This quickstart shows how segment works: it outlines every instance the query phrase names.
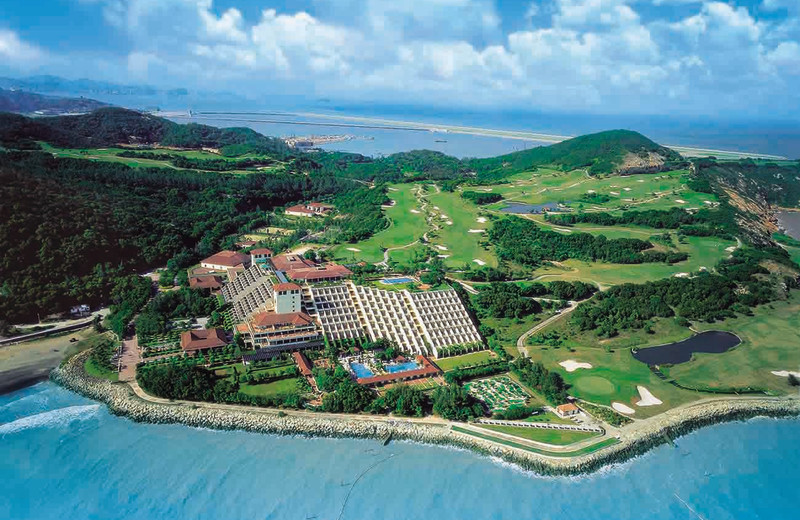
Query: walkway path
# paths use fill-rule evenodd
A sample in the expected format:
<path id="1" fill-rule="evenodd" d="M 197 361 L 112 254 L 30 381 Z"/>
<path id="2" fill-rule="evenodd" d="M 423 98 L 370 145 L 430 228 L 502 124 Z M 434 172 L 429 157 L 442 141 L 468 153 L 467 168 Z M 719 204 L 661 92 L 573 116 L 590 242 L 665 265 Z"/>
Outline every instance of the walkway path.
<path id="1" fill-rule="evenodd" d="M 136 365 L 141 361 L 141 357 L 138 345 L 138 339 L 135 333 L 130 337 L 126 338 L 122 343 L 122 353 L 120 359 L 119 381 L 135 382 L 136 370 Z"/>
<path id="2" fill-rule="evenodd" d="M 525 344 L 529 337 L 575 310 L 580 302 L 571 301 L 568 308 L 565 308 L 562 312 L 551 317 L 541 322 L 530 329 L 520 336 L 517 341 L 517 348 L 522 355 L 528 357 L 528 353 Z"/>

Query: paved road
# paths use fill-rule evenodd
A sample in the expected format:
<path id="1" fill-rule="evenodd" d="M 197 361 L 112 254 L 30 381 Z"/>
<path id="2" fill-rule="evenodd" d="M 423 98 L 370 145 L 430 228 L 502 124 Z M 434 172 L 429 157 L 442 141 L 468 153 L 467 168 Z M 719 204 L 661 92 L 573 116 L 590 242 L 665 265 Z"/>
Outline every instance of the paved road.
<path id="1" fill-rule="evenodd" d="M 541 322 L 521 335 L 517 341 L 517 347 L 520 353 L 528 358 L 528 353 L 525 348 L 525 343 L 528 338 L 540 330 L 546 327 L 552 323 L 562 318 L 572 312 L 578 306 L 579 302 L 574 302 L 573 300 L 567 308 L 563 309 L 561 313 L 555 315 Z"/>

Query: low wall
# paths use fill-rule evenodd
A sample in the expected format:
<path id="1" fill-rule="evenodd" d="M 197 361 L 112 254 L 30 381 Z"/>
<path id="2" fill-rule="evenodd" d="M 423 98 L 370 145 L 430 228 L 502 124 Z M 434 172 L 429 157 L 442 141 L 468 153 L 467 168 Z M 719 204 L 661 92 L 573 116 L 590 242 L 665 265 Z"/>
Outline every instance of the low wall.
<path id="1" fill-rule="evenodd" d="M 605 433 L 605 430 L 599 427 L 592 427 L 568 424 L 548 423 L 527 422 L 519 421 L 513 421 L 490 419 L 482 419 L 478 421 L 481 424 L 498 425 L 529 428 L 547 429 L 556 430 L 563 430 L 587 432 Z"/>
<path id="2" fill-rule="evenodd" d="M 627 435 L 622 435 L 619 443 L 590 454 L 571 457 L 548 456 L 503 445 L 451 430 L 447 424 L 424 423 L 386 417 L 360 417 L 356 419 L 331 414 L 285 411 L 257 408 L 251 410 L 238 406 L 180 402 L 160 403 L 138 398 L 127 384 L 115 383 L 89 376 L 84 369 L 84 363 L 90 352 L 86 351 L 75 356 L 51 373 L 51 380 L 87 397 L 106 403 L 111 412 L 138 422 L 153 423 L 176 423 L 222 430 L 240 430 L 276 434 L 383 439 L 390 435 L 395 439 L 405 439 L 424 443 L 462 447 L 490 456 L 495 456 L 528 470 L 544 474 L 569 475 L 592 472 L 606 465 L 630 459 L 681 435 L 710 424 L 759 416 L 781 417 L 800 414 L 799 400 L 770 398 L 710 402 L 670 412 Z"/>

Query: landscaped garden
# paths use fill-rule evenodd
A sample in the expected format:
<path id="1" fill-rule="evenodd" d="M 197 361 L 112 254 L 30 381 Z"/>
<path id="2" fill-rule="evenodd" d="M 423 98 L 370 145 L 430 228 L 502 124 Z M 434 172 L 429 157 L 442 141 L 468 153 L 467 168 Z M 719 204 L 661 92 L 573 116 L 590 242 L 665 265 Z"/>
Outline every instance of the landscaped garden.
<path id="1" fill-rule="evenodd" d="M 530 396 L 520 385 L 507 376 L 499 376 L 470 382 L 463 384 L 469 393 L 479 400 L 486 404 L 490 411 L 502 411 L 507 409 L 512 406 L 523 406 L 530 397 Z"/>

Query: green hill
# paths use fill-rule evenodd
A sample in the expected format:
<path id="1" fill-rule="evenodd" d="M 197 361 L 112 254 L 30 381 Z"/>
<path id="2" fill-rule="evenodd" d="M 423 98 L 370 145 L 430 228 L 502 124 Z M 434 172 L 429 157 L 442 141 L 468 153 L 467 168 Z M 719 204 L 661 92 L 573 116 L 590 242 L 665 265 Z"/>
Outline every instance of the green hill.
<path id="1" fill-rule="evenodd" d="M 232 156 L 253 153 L 287 155 L 291 151 L 282 140 L 264 136 L 249 128 L 219 128 L 197 124 L 178 124 L 163 118 L 123 108 L 106 107 L 88 114 L 37 118 L 29 118 L 14 114 L 0 113 L 0 145 L 10 148 L 33 148 L 35 141 L 44 141 L 56 146 L 68 148 L 102 147 L 123 144 L 161 145 L 196 149 L 206 147 L 220 149 L 221 153 Z"/>
<path id="2" fill-rule="evenodd" d="M 533 148 L 493 158 L 470 161 L 470 166 L 483 178 L 500 178 L 539 166 L 548 165 L 558 166 L 565 170 L 573 170 L 579 168 L 586 168 L 590 174 L 609 173 L 642 173 L 666 169 L 671 162 L 681 161 L 681 156 L 669 148 L 663 147 L 637 132 L 625 130 L 612 130 L 573 138 L 550 146 Z"/>
<path id="3" fill-rule="evenodd" d="M 41 112 L 47 114 L 58 114 L 70 112 L 88 112 L 108 105 L 109 104 L 86 98 L 74 98 L 50 96 L 19 90 L 7 90 L 0 88 L 0 112 L 26 113 Z"/>

